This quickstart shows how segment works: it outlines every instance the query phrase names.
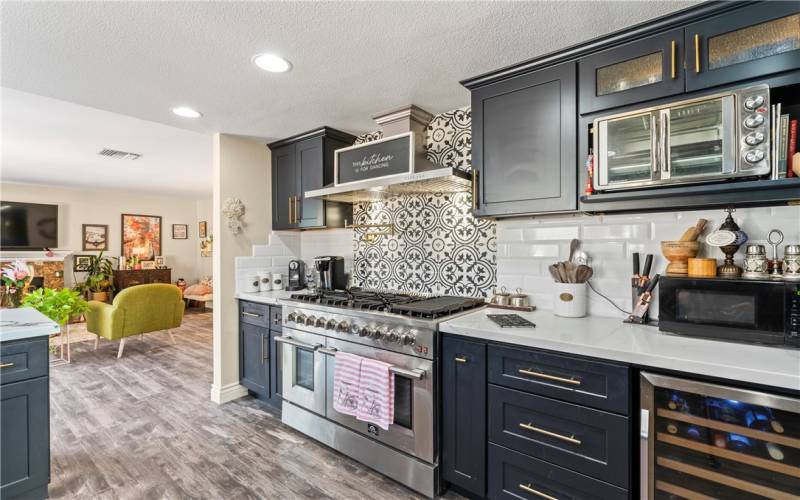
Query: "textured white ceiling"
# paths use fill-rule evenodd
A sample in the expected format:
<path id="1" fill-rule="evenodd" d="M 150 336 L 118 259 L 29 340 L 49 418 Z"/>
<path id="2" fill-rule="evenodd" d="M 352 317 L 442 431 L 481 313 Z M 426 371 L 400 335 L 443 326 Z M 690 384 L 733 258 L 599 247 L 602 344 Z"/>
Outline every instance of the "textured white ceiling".
<path id="1" fill-rule="evenodd" d="M 195 132 L 5 88 L 0 96 L 2 104 L 1 119 L 2 154 L 0 158 L 0 180 L 76 187 L 186 196 L 196 199 L 210 197 L 212 192 L 212 134 Z M 142 154 L 136 161 L 113 159 L 97 155 L 102 148 L 107 148 Z"/>
<path id="2" fill-rule="evenodd" d="M 270 139 L 280 138 L 325 124 L 356 133 L 375 128 L 371 116 L 399 105 L 413 102 L 434 113 L 468 105 L 468 92 L 458 84 L 459 80 L 555 50 L 689 6 L 695 2 L 287 2 L 265 3 L 199 2 L 4 2 L 0 4 L 2 41 L 1 85 L 152 121 L 202 132 L 218 131 Z M 295 65 L 292 73 L 276 75 L 261 72 L 249 61 L 254 54 L 271 50 L 287 57 Z M 193 122 L 170 115 L 170 108 L 180 105 L 193 106 L 205 115 Z"/>

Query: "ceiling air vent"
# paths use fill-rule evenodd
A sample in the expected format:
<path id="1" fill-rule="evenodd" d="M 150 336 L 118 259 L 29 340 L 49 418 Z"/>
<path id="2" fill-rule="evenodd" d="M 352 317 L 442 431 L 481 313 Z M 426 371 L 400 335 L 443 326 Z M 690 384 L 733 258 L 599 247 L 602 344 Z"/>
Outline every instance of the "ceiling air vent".
<path id="1" fill-rule="evenodd" d="M 97 154 L 104 156 L 115 159 L 128 160 L 136 160 L 140 158 L 141 154 L 126 152 L 117 150 L 109 149 L 103 149 Z"/>

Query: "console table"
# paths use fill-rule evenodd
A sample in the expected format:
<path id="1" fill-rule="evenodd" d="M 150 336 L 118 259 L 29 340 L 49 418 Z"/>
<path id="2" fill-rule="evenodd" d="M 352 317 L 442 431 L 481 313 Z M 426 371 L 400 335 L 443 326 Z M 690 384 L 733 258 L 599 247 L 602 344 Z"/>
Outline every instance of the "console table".
<path id="1" fill-rule="evenodd" d="M 116 293 L 128 287 L 142 284 L 161 283 L 171 284 L 171 269 L 166 268 L 162 269 L 121 270 L 113 271 L 113 282 Z"/>

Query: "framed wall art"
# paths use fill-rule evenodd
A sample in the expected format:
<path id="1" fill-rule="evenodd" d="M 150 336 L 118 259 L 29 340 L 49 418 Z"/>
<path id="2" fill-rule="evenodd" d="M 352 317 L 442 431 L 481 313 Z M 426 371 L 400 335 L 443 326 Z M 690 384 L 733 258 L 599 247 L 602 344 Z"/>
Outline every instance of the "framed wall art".
<path id="1" fill-rule="evenodd" d="M 103 251 L 108 250 L 108 225 L 94 224 L 82 224 L 82 251 Z"/>
<path id="2" fill-rule="evenodd" d="M 172 239 L 188 239 L 188 224 L 172 224 Z"/>
<path id="3" fill-rule="evenodd" d="M 201 240 L 202 239 L 207 237 L 207 221 L 200 221 L 199 224 L 199 232 L 198 236 Z"/>
<path id="4" fill-rule="evenodd" d="M 74 257 L 73 272 L 87 272 L 91 264 L 92 255 L 75 255 Z"/>
<path id="5" fill-rule="evenodd" d="M 149 261 L 142 261 L 141 264 L 141 269 L 145 270 L 149 270 L 156 269 L 156 265 L 155 261 L 151 260 Z"/>
<path id="6" fill-rule="evenodd" d="M 166 261 L 164 256 L 156 256 L 155 260 L 155 264 L 156 268 L 166 268 Z"/>
<path id="7" fill-rule="evenodd" d="M 121 222 L 122 228 L 122 244 L 121 252 L 122 256 L 128 259 L 132 257 L 137 257 L 139 261 L 150 261 L 162 253 L 162 237 L 161 239 L 162 216 L 127 214 L 122 214 Z"/>

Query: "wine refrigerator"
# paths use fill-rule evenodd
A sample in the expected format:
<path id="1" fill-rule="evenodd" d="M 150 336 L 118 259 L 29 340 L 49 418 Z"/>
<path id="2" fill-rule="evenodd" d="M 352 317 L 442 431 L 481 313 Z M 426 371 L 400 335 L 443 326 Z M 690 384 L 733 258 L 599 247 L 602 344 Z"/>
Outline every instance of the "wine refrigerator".
<path id="1" fill-rule="evenodd" d="M 657 499 L 800 499 L 800 399 L 651 373 L 642 372 L 640 384 L 641 419 L 640 424 L 640 499 Z"/>

